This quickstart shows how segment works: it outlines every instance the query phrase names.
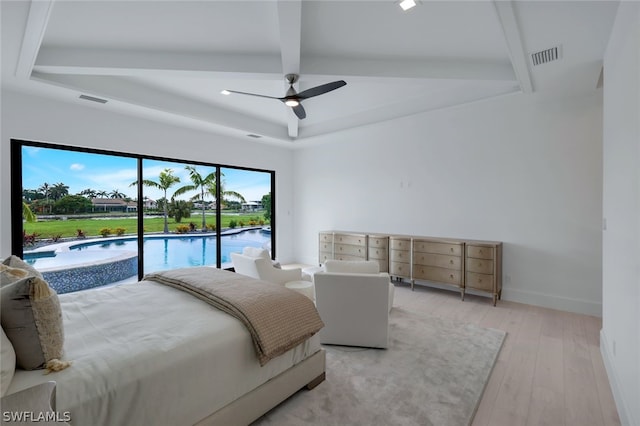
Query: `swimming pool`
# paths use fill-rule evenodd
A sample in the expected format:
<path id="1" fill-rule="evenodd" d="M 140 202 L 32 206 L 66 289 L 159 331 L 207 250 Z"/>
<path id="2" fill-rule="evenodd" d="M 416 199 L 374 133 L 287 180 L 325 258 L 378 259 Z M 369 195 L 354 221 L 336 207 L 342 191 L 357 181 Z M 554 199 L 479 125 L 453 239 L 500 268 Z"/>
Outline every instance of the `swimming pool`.
<path id="1" fill-rule="evenodd" d="M 24 253 L 24 259 L 42 273 L 44 277 L 58 293 L 63 293 L 101 286 L 137 276 L 137 239 L 132 237 L 93 240 L 79 243 L 75 242 L 47 246 L 45 250 Z M 163 235 L 144 236 L 144 261 L 145 273 L 184 267 L 216 265 L 216 234 Z M 270 248 L 271 235 L 258 229 L 249 229 L 221 235 L 221 259 L 223 267 L 231 267 L 230 252 L 241 252 L 243 248 L 248 246 L 255 247 Z"/>

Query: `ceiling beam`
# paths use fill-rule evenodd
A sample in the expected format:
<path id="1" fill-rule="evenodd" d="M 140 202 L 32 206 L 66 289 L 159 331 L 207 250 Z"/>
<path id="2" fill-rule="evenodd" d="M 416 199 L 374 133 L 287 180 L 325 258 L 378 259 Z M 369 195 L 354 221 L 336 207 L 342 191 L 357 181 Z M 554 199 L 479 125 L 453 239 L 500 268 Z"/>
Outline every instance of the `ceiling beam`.
<path id="1" fill-rule="evenodd" d="M 289 40 L 283 43 L 281 55 L 207 54 L 176 52 L 157 52 L 103 49 L 57 48 L 47 47 L 41 49 L 34 69 L 41 73 L 58 74 L 144 76 L 151 72 L 155 75 L 196 76 L 216 76 L 236 79 L 240 78 L 282 80 L 284 74 L 291 72 L 303 75 L 305 79 L 314 78 L 332 78 L 340 76 L 385 79 L 399 78 L 481 80 L 512 81 L 516 79 L 512 65 L 506 61 L 495 61 L 441 58 L 380 60 L 327 57 L 306 57 L 304 64 L 300 64 L 300 53 L 295 54 Z"/>
<path id="2" fill-rule="evenodd" d="M 184 76 L 209 76 L 217 74 L 227 77 L 232 73 L 235 78 L 282 79 L 282 74 L 280 58 L 276 55 L 260 55 L 197 53 L 171 51 L 157 52 L 130 50 L 105 49 L 65 48 L 42 48 L 34 69 L 41 73 L 58 74 L 137 76 L 147 75 L 149 72 Z"/>
<path id="3" fill-rule="evenodd" d="M 493 1 L 500 22 L 502 27 L 514 72 L 524 93 L 531 93 L 534 91 L 531 74 L 530 75 L 528 56 L 525 51 L 515 13 L 514 6 L 512 1 L 498 0 Z"/>
<path id="4" fill-rule="evenodd" d="M 301 25 L 301 12 L 302 4 L 301 0 L 279 0 L 277 4 L 278 12 L 278 18 L 282 67 L 283 74 L 300 74 Z M 291 108 L 286 108 L 288 133 L 292 139 L 298 138 L 299 124 L 299 120 L 293 112 Z M 285 90 L 288 90 L 288 85 L 285 81 Z M 293 87 L 298 90 L 298 82 Z"/>
<path id="5" fill-rule="evenodd" d="M 49 19 L 54 0 L 41 0 L 39 1 L 31 1 L 28 15 L 19 55 L 16 68 L 16 77 L 21 78 L 29 78 L 32 71 L 38 55 Z"/>
<path id="6" fill-rule="evenodd" d="M 279 140 L 290 141 L 281 125 L 226 109 L 213 106 L 208 103 L 161 91 L 156 88 L 145 87 L 122 77 L 88 76 L 75 76 L 40 74 L 34 71 L 32 80 L 46 83 L 116 102 L 121 102 L 140 109 L 152 110 L 162 113 L 167 113 L 229 128 L 241 130 L 247 133 L 252 133 Z"/>

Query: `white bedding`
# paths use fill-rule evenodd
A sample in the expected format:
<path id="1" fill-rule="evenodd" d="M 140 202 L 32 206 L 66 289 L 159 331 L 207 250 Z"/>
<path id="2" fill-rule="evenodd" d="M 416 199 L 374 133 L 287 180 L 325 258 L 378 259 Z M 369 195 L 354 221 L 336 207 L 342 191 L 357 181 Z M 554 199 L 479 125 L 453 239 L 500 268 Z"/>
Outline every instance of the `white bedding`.
<path id="1" fill-rule="evenodd" d="M 8 392 L 12 393 L 39 383 L 53 380 L 57 381 L 57 412 L 71 411 L 71 425 L 188 425 L 198 421 L 319 350 L 320 346 L 317 335 L 260 368 L 249 333 L 239 321 L 184 292 L 156 283 L 146 282 L 60 295 L 65 331 L 65 359 L 73 361 L 73 366 L 60 372 L 44 375 L 42 371 L 16 371 Z"/>

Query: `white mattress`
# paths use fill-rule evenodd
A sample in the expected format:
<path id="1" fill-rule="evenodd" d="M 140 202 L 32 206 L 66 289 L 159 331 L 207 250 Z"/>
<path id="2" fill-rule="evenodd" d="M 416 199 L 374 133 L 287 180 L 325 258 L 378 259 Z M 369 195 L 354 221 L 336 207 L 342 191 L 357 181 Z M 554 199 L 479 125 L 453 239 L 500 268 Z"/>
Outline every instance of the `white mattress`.
<path id="1" fill-rule="evenodd" d="M 238 320 L 181 291 L 152 282 L 144 282 L 60 295 L 65 329 L 65 359 L 73 361 L 73 366 L 60 372 L 44 375 L 42 370 L 16 372 L 9 389 L 9 394 L 49 380 L 57 381 L 57 412 L 70 411 L 72 425 L 182 425 L 193 424 L 319 350 L 320 346 L 317 335 L 290 351 L 260 367 L 248 332 Z"/>

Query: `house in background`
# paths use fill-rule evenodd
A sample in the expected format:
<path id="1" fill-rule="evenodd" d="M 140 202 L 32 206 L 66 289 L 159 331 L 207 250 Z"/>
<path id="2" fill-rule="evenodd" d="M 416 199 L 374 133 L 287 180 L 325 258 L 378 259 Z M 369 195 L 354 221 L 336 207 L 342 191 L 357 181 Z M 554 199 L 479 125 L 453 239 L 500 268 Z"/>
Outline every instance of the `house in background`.
<path id="1" fill-rule="evenodd" d="M 91 202 L 93 206 L 93 211 L 118 212 L 137 212 L 137 203 L 132 201 L 127 201 L 123 199 L 117 198 L 92 198 Z"/>
<path id="2" fill-rule="evenodd" d="M 69 2 L 59 1 L 2 1 L 2 125 L 0 193 L 9 200 L 11 138 L 192 161 L 202 161 L 276 171 L 277 253 L 281 262 L 317 263 L 318 231 L 332 229 L 503 241 L 503 299 L 602 317 L 600 349 L 623 424 L 640 424 L 640 83 L 640 5 L 636 2 L 598 1 L 524 1 L 424 2 L 404 13 L 395 1 L 347 2 L 304 1 L 226 2 Z M 278 99 L 219 93 L 224 89 L 281 98 L 289 88 L 284 74 L 300 74 L 293 87 L 298 92 L 343 79 L 348 85 L 302 102 L 307 116 L 303 121 Z M 1 255 L 10 255 L 10 203 L 0 205 Z"/>

